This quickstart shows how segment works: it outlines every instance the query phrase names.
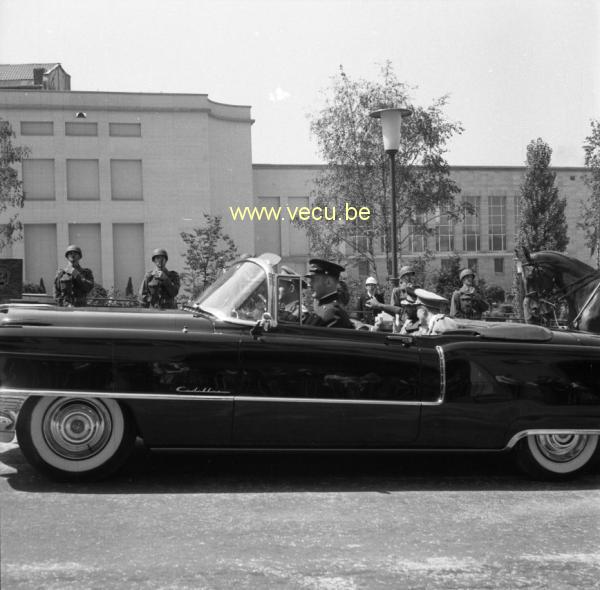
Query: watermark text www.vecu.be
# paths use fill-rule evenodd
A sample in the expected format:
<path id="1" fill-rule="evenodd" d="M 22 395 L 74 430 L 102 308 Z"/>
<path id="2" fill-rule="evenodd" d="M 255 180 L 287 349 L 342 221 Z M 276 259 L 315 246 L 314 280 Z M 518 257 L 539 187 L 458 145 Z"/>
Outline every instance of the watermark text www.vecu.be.
<path id="1" fill-rule="evenodd" d="M 233 221 L 284 221 L 288 220 L 293 221 L 366 221 L 370 219 L 371 211 L 369 207 L 355 207 L 346 202 L 344 207 L 337 210 L 336 206 L 292 207 L 255 206 L 229 207 L 230 214 Z"/>

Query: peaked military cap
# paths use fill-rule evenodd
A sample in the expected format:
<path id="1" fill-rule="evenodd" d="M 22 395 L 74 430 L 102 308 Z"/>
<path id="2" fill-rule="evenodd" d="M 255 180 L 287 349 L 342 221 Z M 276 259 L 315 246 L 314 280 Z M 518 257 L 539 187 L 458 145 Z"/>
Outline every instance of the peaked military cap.
<path id="1" fill-rule="evenodd" d="M 428 308 L 438 309 L 444 304 L 448 303 L 448 300 L 446 298 L 435 293 L 421 288 L 415 289 L 416 299 L 416 305 L 423 305 Z"/>
<path id="2" fill-rule="evenodd" d="M 321 274 L 331 276 L 337 279 L 345 269 L 343 266 L 326 260 L 318 259 L 310 259 L 309 262 L 308 273 L 304 276 L 309 276 L 317 274 Z"/>

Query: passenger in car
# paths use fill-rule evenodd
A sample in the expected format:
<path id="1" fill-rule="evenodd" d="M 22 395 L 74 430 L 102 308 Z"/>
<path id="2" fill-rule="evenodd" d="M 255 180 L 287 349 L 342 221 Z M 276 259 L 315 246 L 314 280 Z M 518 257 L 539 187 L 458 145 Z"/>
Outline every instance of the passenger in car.
<path id="1" fill-rule="evenodd" d="M 176 309 L 176 305 L 175 298 L 179 291 L 180 285 L 180 279 L 177 272 L 168 270 L 166 266 L 168 259 L 168 255 L 166 249 L 158 248 L 153 251 L 152 258 L 155 268 L 146 273 L 139 290 L 139 299 L 143 307 L 162 309 Z"/>
<path id="2" fill-rule="evenodd" d="M 458 329 L 458 325 L 456 321 L 448 316 L 438 312 L 440 306 L 447 303 L 446 299 L 424 289 L 416 289 L 415 293 L 417 296 L 416 301 L 417 309 L 416 313 L 420 324 L 419 329 L 414 333 L 417 335 L 438 335 L 450 330 Z"/>
<path id="3" fill-rule="evenodd" d="M 354 327 L 342 303 L 338 287 L 340 280 L 340 275 L 346 268 L 333 262 L 320 259 L 310 259 L 308 272 L 306 276 L 314 299 L 314 312 L 306 315 L 303 323 L 310 325 L 345 328 L 353 329 Z"/>
<path id="4" fill-rule="evenodd" d="M 297 290 L 296 285 L 292 279 L 286 279 L 279 276 L 278 285 L 278 305 L 279 303 L 278 319 L 282 321 L 298 321 L 300 317 L 301 304 L 300 303 L 300 294 Z"/>

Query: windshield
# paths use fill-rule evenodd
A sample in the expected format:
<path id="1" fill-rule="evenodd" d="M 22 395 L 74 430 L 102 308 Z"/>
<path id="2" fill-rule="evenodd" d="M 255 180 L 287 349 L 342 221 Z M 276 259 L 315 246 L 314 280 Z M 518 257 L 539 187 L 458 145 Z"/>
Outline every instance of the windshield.
<path id="1" fill-rule="evenodd" d="M 266 271 L 258 264 L 251 261 L 243 261 L 235 264 L 195 301 L 194 305 L 222 319 L 237 319 L 251 321 L 255 321 L 262 318 L 263 314 L 268 310 L 268 285 Z"/>

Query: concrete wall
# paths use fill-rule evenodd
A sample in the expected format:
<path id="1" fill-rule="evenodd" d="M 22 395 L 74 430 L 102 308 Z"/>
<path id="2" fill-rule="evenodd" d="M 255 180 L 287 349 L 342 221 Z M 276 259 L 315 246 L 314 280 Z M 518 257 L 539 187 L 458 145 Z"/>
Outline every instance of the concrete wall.
<path id="1" fill-rule="evenodd" d="M 99 252 L 84 252 L 84 262 L 94 260 L 94 274 L 108 290 L 113 286 L 122 290 L 122 285 L 115 285 L 115 260 L 128 259 L 129 269 L 118 262 L 118 279 L 121 283 L 124 275 L 141 278 L 145 266 L 151 266 L 150 251 L 158 246 L 169 251 L 169 268 L 182 271 L 184 247 L 179 234 L 203 223 L 203 213 L 225 214 L 227 204 L 252 203 L 251 130 L 250 107 L 214 103 L 204 95 L 181 95 L 91 92 L 67 92 L 4 90 L 0 92 L 0 115 L 11 123 L 17 135 L 15 144 L 29 146 L 32 159 L 52 160 L 54 164 L 54 200 L 27 200 L 20 217 L 25 226 L 25 234 L 37 235 L 35 225 L 55 226 L 54 258 L 62 265 L 64 251 L 73 236 L 68 228 L 94 225 L 99 228 L 98 238 L 86 246 Z M 112 199 L 110 163 L 115 160 L 141 161 L 142 199 Z M 84 180 L 86 201 L 67 193 L 68 162 L 79 164 L 83 159 L 97 166 L 97 196 L 89 188 L 89 179 Z M 0 255 L 25 258 L 25 276 L 42 273 L 47 286 L 55 274 L 57 268 L 47 268 L 49 260 L 40 261 L 25 257 L 23 241 Z M 142 226 L 143 243 L 144 261 L 131 254 L 122 233 L 115 242 L 113 224 L 130 224 L 134 227 Z M 254 241 L 253 224 L 233 225 L 224 217 L 227 229 L 241 249 L 250 249 Z M 53 135 L 19 135 L 21 121 L 53 121 Z M 75 122 L 97 123 L 97 136 L 71 136 L 65 134 L 65 124 Z M 110 123 L 140 124 L 140 137 L 110 136 Z"/>

